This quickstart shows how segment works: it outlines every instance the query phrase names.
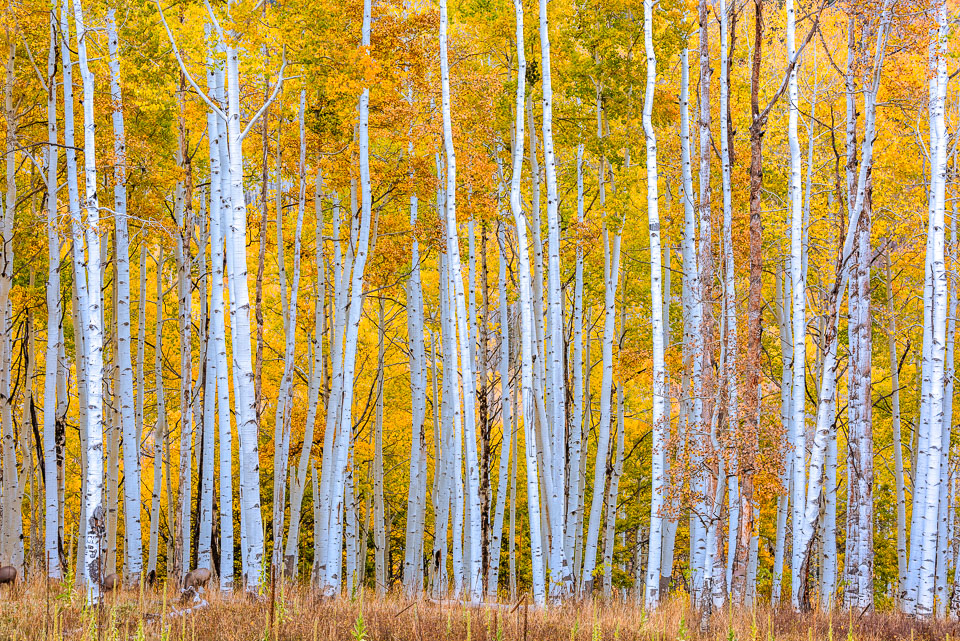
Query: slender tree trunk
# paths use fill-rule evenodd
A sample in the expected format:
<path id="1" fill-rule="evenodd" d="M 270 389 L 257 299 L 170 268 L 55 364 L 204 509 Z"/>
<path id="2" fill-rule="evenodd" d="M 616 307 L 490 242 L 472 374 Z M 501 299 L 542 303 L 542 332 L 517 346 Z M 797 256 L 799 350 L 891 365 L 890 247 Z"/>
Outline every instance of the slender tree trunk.
<path id="1" fill-rule="evenodd" d="M 87 44 L 81 0 L 73 0 L 75 22 L 77 37 L 78 64 L 83 86 L 85 199 L 83 205 L 86 216 L 86 290 L 81 297 L 81 316 L 85 330 L 84 349 L 87 355 L 86 382 L 86 484 L 84 497 L 86 525 L 86 538 L 83 573 L 86 584 L 88 604 L 99 603 L 100 596 L 102 535 L 104 531 L 102 435 L 103 415 L 103 320 L 101 298 L 101 251 L 99 230 L 99 205 L 97 193 L 97 173 L 94 132 L 94 79 L 88 64 Z M 75 229 L 80 227 L 80 211 L 74 214 Z M 82 271 L 77 279 L 84 277 Z"/>
<path id="2" fill-rule="evenodd" d="M 124 496 L 125 568 L 124 577 L 127 584 L 139 582 L 142 569 L 142 542 L 140 522 L 140 451 L 134 405 L 134 376 L 131 355 L 130 307 L 129 240 L 127 227 L 126 164 L 126 146 L 122 95 L 120 85 L 119 47 L 113 9 L 107 12 L 107 25 L 110 60 L 111 95 L 113 106 L 114 158 L 114 213 L 116 241 L 115 254 L 117 278 L 117 351 L 119 388 L 117 392 L 122 433 L 124 468 L 123 492 Z"/>
<path id="3" fill-rule="evenodd" d="M 615 433 L 616 437 L 616 449 L 613 454 L 609 474 L 609 481 L 606 493 L 604 545 L 603 558 L 603 597 L 608 600 L 612 595 L 615 545 L 616 540 L 617 500 L 620 479 L 622 475 L 624 447 L 623 397 L 621 387 L 617 385 L 617 412 Z"/>
<path id="4" fill-rule="evenodd" d="M 470 333 L 467 326 L 466 305 L 463 282 L 460 272 L 460 253 L 456 222 L 456 165 L 451 116 L 448 59 L 446 0 L 442 0 L 440 10 L 440 46 L 442 105 L 446 167 L 446 243 L 449 260 L 450 277 L 453 281 L 453 292 L 460 354 L 459 366 L 463 392 L 463 419 L 465 446 L 466 495 L 469 506 L 469 520 L 466 531 L 470 533 L 469 566 L 467 573 L 467 588 L 472 602 L 478 602 L 483 596 L 479 478 L 475 417 L 474 412 L 474 373 L 471 351 Z M 460 425 L 460 403 L 454 403 L 455 424 Z"/>
<path id="5" fill-rule="evenodd" d="M 426 406 L 426 355 L 423 335 L 424 331 L 423 298 L 420 275 L 421 258 L 418 241 L 414 238 L 411 253 L 411 272 L 407 285 L 407 323 L 410 348 L 409 356 L 412 422 L 411 426 L 410 479 L 408 491 L 406 541 L 404 563 L 404 587 L 408 597 L 418 596 L 423 589 L 422 561 L 425 533 L 427 471 L 425 422 Z M 413 193 L 410 197 L 410 228 L 416 227 L 418 214 L 418 197 Z M 412 143 L 408 151 L 412 152 Z"/>
<path id="6" fill-rule="evenodd" d="M 548 301 L 548 330 L 546 356 L 549 361 L 547 386 L 550 390 L 549 429 L 550 438 L 544 443 L 544 456 L 547 467 L 543 473 L 551 476 L 548 516 L 550 520 L 551 546 L 550 554 L 551 584 L 551 598 L 558 599 L 572 591 L 573 579 L 565 552 L 565 516 L 564 489 L 566 485 L 564 453 L 566 422 L 566 390 L 563 357 L 564 352 L 562 303 L 560 265 L 560 230 L 558 210 L 557 177 L 553 135 L 553 96 L 551 74 L 549 29 L 547 0 L 539 0 L 542 88 L 544 161 L 546 172 L 547 197 L 548 275 L 547 295 Z"/>
<path id="7" fill-rule="evenodd" d="M 157 418 L 153 430 L 153 483 L 151 495 L 150 524 L 147 571 L 148 577 L 157 578 L 157 562 L 158 558 L 160 507 L 164 458 L 164 441 L 166 433 L 166 416 L 165 393 L 163 382 L 163 326 L 164 322 L 163 309 L 163 249 L 161 245 L 156 260 L 156 305 L 155 324 L 156 322 L 154 349 L 155 353 L 154 366 L 156 409 Z"/>
<path id="8" fill-rule="evenodd" d="M 178 311 L 180 346 L 180 430 L 179 465 L 175 535 L 176 539 L 170 575 L 179 583 L 190 569 L 191 543 L 192 463 L 194 421 L 192 400 L 193 384 L 192 364 L 193 302 L 191 239 L 193 235 L 193 213 L 190 195 L 191 188 L 183 182 L 178 182 L 175 195 L 174 214 L 178 230 L 175 249 L 177 268 Z M 178 164 L 189 182 L 188 160 L 186 156 L 186 128 L 181 106 L 181 113 L 179 125 Z"/>
<path id="9" fill-rule="evenodd" d="M 928 453 L 925 461 L 920 463 L 926 465 L 926 495 L 922 505 L 923 513 L 922 530 L 910 533 L 921 538 L 921 555 L 919 566 L 915 612 L 919 617 L 928 617 L 934 614 L 935 598 L 938 517 L 941 476 L 941 457 L 948 455 L 943 450 L 950 445 L 943 442 L 945 345 L 946 341 L 946 317 L 949 297 L 945 261 L 945 190 L 947 166 L 947 141 L 945 121 L 945 106 L 948 79 L 946 57 L 947 9 L 945 3 L 939 3 L 934 9 L 938 28 L 931 49 L 935 58 L 935 75 L 930 81 L 931 171 L 929 244 L 933 298 L 924 302 L 931 305 L 931 355 L 929 361 L 931 370 L 929 439 Z"/>
<path id="10" fill-rule="evenodd" d="M 285 570 L 288 577 L 295 577 L 299 552 L 299 533 L 303 495 L 307 479 L 307 471 L 313 446 L 316 421 L 319 411 L 320 391 L 324 384 L 324 361 L 323 338 L 326 327 L 325 305 L 326 297 L 325 252 L 323 245 L 323 233 L 325 225 L 321 202 L 322 178 L 319 172 L 317 179 L 315 248 L 317 281 L 315 288 L 317 293 L 314 316 L 314 330 L 313 359 L 308 395 L 308 407 L 304 430 L 303 445 L 297 468 L 291 476 L 290 527 L 287 538 L 285 557 Z M 315 491 L 313 495 L 314 511 L 319 505 L 319 496 Z M 301 120 L 301 131 L 304 131 L 303 120 Z M 319 539 L 314 538 L 315 546 Z"/>
<path id="11" fill-rule="evenodd" d="M 234 368 L 235 407 L 240 445 L 240 501 L 245 524 L 243 536 L 246 537 L 244 567 L 247 591 L 255 595 L 262 580 L 261 562 L 264 550 L 259 481 L 258 422 L 253 364 L 251 356 L 250 312 L 246 258 L 246 206 L 243 188 L 243 169 L 239 94 L 240 90 L 238 54 L 235 47 L 228 44 L 226 48 L 227 81 L 226 86 L 227 110 L 227 147 L 229 159 L 230 199 L 231 212 L 225 214 L 225 233 Z"/>
<path id="12" fill-rule="evenodd" d="M 750 542 L 755 530 L 753 510 L 754 474 L 757 454 L 759 450 L 760 363 L 762 323 L 762 302 L 761 298 L 763 261 L 762 252 L 762 204 L 761 200 L 763 179 L 762 136 L 765 123 L 760 119 L 759 90 L 763 35 L 762 1 L 754 0 L 754 41 L 752 54 L 750 143 L 751 147 L 750 182 L 750 277 L 748 299 L 746 371 L 743 410 L 742 438 L 738 438 L 741 481 L 736 556 L 731 587 L 731 595 L 735 605 L 743 605 L 748 587 L 747 576 Z"/>
<path id="13" fill-rule="evenodd" d="M 499 306 L 498 311 L 501 334 L 500 357 L 501 414 L 502 422 L 500 459 L 492 535 L 490 565 L 487 577 L 487 596 L 495 598 L 498 590 L 500 558 L 503 530 L 504 512 L 510 480 L 510 453 L 514 439 L 513 416 L 511 411 L 512 387 L 510 380 L 510 342 L 509 309 L 507 299 L 507 264 L 503 224 L 498 226 L 499 271 L 498 276 Z"/>
<path id="14" fill-rule="evenodd" d="M 278 259 L 280 270 L 281 297 L 285 303 L 285 317 L 284 322 L 285 334 L 284 367 L 278 395 L 278 405 L 275 420 L 275 433 L 280 437 L 277 441 L 279 452 L 275 453 L 274 470 L 274 510 L 273 515 L 274 543 L 272 563 L 275 572 L 279 572 L 284 562 L 283 531 L 291 424 L 293 409 L 293 381 L 296 352 L 296 329 L 297 325 L 299 285 L 301 273 L 301 253 L 303 220 L 305 213 L 306 181 L 306 138 L 305 127 L 300 127 L 299 189 L 294 238 L 293 272 L 289 290 L 286 281 L 286 271 L 283 263 L 282 206 L 279 188 L 277 194 L 277 227 Z M 306 101 L 305 90 L 300 90 L 299 121 L 303 123 Z M 280 167 L 278 154 L 277 176 L 279 181 Z"/>
<path id="15" fill-rule="evenodd" d="M 47 329 L 44 382 L 43 427 L 45 510 L 45 520 L 44 555 L 46 576 L 57 581 L 63 576 L 59 549 L 61 509 L 56 441 L 58 398 L 58 376 L 60 365 L 62 312 L 60 303 L 61 287 L 59 270 L 61 253 L 58 214 L 58 163 L 59 157 L 57 127 L 57 86 L 56 77 L 57 55 L 56 6 L 54 2 L 50 17 L 50 44 L 46 76 L 48 145 L 46 152 L 48 271 L 46 286 Z"/>
<path id="16" fill-rule="evenodd" d="M 726 422 L 731 445 L 727 446 L 728 488 L 728 523 L 726 569 L 722 593 L 726 594 L 732 581 L 733 562 L 736 554 L 741 502 L 739 481 L 740 475 L 739 447 L 735 447 L 741 433 L 737 369 L 739 356 L 736 285 L 732 235 L 731 170 L 732 154 L 730 137 L 730 75 L 728 51 L 729 47 L 729 17 L 725 0 L 720 0 L 718 10 L 720 21 L 720 146 L 723 225 L 722 224 L 724 273 L 723 280 L 723 306 L 726 358 L 724 362 L 724 375 L 726 391 Z"/>
<path id="17" fill-rule="evenodd" d="M 805 374 L 806 352 L 806 289 L 802 271 L 803 231 L 800 145 L 797 130 L 799 109 L 798 71 L 795 66 L 790 75 L 788 91 L 789 113 L 790 181 L 789 189 L 791 218 L 790 289 L 792 296 L 791 310 L 793 346 L 792 350 L 793 366 L 792 394 L 791 405 L 793 414 L 791 421 L 793 512 L 793 546 L 791 566 L 793 570 L 792 601 L 795 608 L 800 606 L 800 592 L 802 561 L 805 551 L 801 546 L 801 534 L 805 509 L 806 468 L 805 457 Z M 794 0 L 789 0 L 787 7 L 787 55 L 791 60 L 796 54 Z M 821 400 L 825 393 L 821 387 Z"/>
<path id="18" fill-rule="evenodd" d="M 790 434 L 792 415 L 792 352 L 793 348 L 792 333 L 791 310 L 792 299 L 789 287 L 789 266 L 778 267 L 777 278 L 778 301 L 777 308 L 782 359 L 781 370 L 781 422 L 785 433 Z M 784 562 L 786 551 L 786 535 L 788 520 L 790 513 L 790 498 L 792 494 L 792 475 L 793 457 L 792 452 L 788 452 L 785 458 L 781 480 L 784 491 L 777 499 L 777 523 L 771 595 L 771 602 L 778 606 L 780 601 Z"/>
<path id="19" fill-rule="evenodd" d="M 898 581 L 897 590 L 898 597 L 906 582 L 907 562 L 906 533 L 907 531 L 905 509 L 904 467 L 903 463 L 900 400 L 900 362 L 897 355 L 897 340 L 896 317 L 891 275 L 890 251 L 885 253 L 885 273 L 887 304 L 889 317 L 888 330 L 888 347 L 890 358 L 891 384 L 891 418 L 894 455 L 896 492 Z"/>
<path id="20" fill-rule="evenodd" d="M 699 277 L 701 309 L 701 326 L 698 330 L 703 340 L 699 356 L 702 380 L 699 397 L 703 399 L 700 426 L 695 438 L 698 450 L 709 454 L 712 450 L 707 420 L 714 415 L 716 352 L 713 281 L 715 277 L 714 265 L 711 203 L 712 199 L 710 169 L 712 149 L 710 86 L 709 14 L 707 0 L 700 0 L 699 5 L 699 56 L 700 60 L 699 77 L 700 111 L 698 124 L 699 130 L 699 198 L 698 209 L 699 235 L 698 256 L 700 273 Z M 699 606 L 704 605 L 709 586 L 709 555 L 706 545 L 706 525 L 701 523 L 694 538 L 693 589 L 694 601 Z M 698 454 L 697 465 L 703 469 L 696 483 L 698 499 L 697 514 L 706 515 L 711 509 L 712 488 L 715 484 L 716 470 L 709 470 L 704 457 Z"/>
<path id="21" fill-rule="evenodd" d="M 621 237 L 619 230 L 610 243 L 609 232 L 604 228 L 605 266 L 605 301 L 602 358 L 603 366 L 602 370 L 599 431 L 596 460 L 594 471 L 593 493 L 586 542 L 584 548 L 582 579 L 584 591 L 588 594 L 592 591 L 601 516 L 604 500 L 606 461 L 610 445 L 610 428 L 612 415 L 611 400 L 611 391 L 613 383 L 613 346 L 616 322 L 615 309 L 616 292 L 619 279 L 620 247 Z"/>
<path id="22" fill-rule="evenodd" d="M 360 317 L 362 309 L 364 274 L 367 259 L 371 222 L 372 201 L 369 158 L 369 88 L 364 87 L 358 105 L 359 122 L 358 139 L 361 198 L 361 215 L 358 223 L 356 249 L 350 276 L 349 299 L 343 344 L 342 393 L 338 403 L 340 410 L 332 460 L 332 466 L 327 503 L 329 507 L 325 518 L 329 531 L 324 558 L 326 576 L 321 579 L 321 587 L 324 593 L 331 596 L 339 591 L 341 583 L 340 572 L 340 558 L 343 532 L 342 521 L 344 491 L 351 447 L 353 387 Z M 365 0 L 364 9 L 361 47 L 368 47 L 370 42 L 371 0 Z"/>
<path id="23" fill-rule="evenodd" d="M 523 7 L 520 0 L 515 0 L 517 63 L 517 90 L 514 111 L 514 136 L 512 156 L 511 207 L 516 226 L 518 258 L 517 265 L 520 295 L 521 380 L 522 408 L 527 474 L 527 501 L 529 514 L 531 553 L 531 573 L 534 603 L 544 605 L 546 596 L 545 571 L 541 538 L 541 522 L 536 445 L 537 441 L 534 435 L 535 414 L 533 380 L 533 304 L 530 278 L 527 233 L 527 222 L 521 204 L 520 186 L 523 154 L 526 63 L 524 54 Z M 511 513 L 511 528 L 513 528 L 513 517 Z"/>
<path id="24" fill-rule="evenodd" d="M 385 332 L 385 315 L 383 299 L 378 300 L 377 350 L 376 399 L 374 435 L 374 458 L 373 462 L 374 482 L 374 522 L 373 527 L 375 548 L 374 552 L 376 580 L 375 588 L 378 595 L 385 595 L 387 586 L 386 521 L 384 498 L 383 436 Z"/>
<path id="25" fill-rule="evenodd" d="M 11 40 L 8 27 L 8 45 L 4 91 L 6 131 L 6 188 L 4 212 L 0 226 L 0 242 L 2 246 L 0 269 L 0 364 L 0 425 L 3 443 L 2 450 L 2 519 L 0 523 L 0 561 L 6 565 L 12 565 L 23 575 L 22 508 L 19 491 L 20 484 L 17 466 L 16 441 L 13 413 L 13 394 L 11 372 L 13 357 L 13 311 L 10 293 L 13 285 L 14 249 L 13 240 L 17 190 L 16 178 L 17 118 L 13 100 L 15 73 L 16 41 Z"/>
<path id="26" fill-rule="evenodd" d="M 653 429 L 651 483 L 652 481 L 648 563 L 646 577 L 646 607 L 655 608 L 660 599 L 660 568 L 666 489 L 666 451 L 670 417 L 666 410 L 666 377 L 663 306 L 660 228 L 658 205 L 657 141 L 652 119 L 656 79 L 656 60 L 653 42 L 653 0 L 644 0 L 644 37 L 647 73 L 643 117 L 643 125 L 646 141 L 646 161 L 647 201 L 651 270 L 651 321 L 653 366 L 652 423 Z M 618 442 L 618 452 L 622 450 L 622 433 Z M 617 393 L 622 397 L 622 389 Z"/>

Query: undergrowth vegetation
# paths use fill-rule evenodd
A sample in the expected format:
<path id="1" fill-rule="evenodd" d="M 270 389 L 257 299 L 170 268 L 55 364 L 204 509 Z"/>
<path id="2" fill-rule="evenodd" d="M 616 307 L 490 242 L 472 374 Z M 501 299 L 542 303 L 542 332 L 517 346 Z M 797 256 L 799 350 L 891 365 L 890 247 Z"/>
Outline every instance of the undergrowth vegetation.
<path id="1" fill-rule="evenodd" d="M 525 602 L 490 604 L 477 608 L 446 601 L 408 600 L 395 593 L 383 598 L 322 599 L 314 591 L 289 584 L 270 586 L 256 599 L 210 590 L 203 595 L 205 605 L 183 604 L 177 590 L 126 590 L 110 595 L 99 608 L 85 608 L 82 593 L 67 586 L 37 582 L 2 591 L 0 602 L 0 640 L 23 641 L 55 639 L 111 641 L 143 640 L 182 641 L 615 641 L 886 641 L 960 638 L 960 623 L 952 621 L 921 622 L 892 611 L 857 615 L 817 612 L 801 613 L 761 606 L 753 610 L 715 612 L 709 621 L 703 621 L 684 595 L 675 595 L 654 612 L 645 611 L 631 600 L 583 601 L 545 609 L 527 608 Z"/>

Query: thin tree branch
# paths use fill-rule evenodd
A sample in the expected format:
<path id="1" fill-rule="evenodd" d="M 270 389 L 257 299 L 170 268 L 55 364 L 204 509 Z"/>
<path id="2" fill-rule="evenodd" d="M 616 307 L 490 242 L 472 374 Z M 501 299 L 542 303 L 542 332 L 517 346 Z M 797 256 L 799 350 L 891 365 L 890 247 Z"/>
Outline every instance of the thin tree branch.
<path id="1" fill-rule="evenodd" d="M 171 31 L 166 20 L 159 0 L 156 0 L 156 5 L 163 25 L 169 38 L 173 51 L 181 69 L 190 83 L 201 98 L 217 115 L 225 121 L 227 120 L 227 116 L 205 93 L 196 82 L 184 63 Z"/>

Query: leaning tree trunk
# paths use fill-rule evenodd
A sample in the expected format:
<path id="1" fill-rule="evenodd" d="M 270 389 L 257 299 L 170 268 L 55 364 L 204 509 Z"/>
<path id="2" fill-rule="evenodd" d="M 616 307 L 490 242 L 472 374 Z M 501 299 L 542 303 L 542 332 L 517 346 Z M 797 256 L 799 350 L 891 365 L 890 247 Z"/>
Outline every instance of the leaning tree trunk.
<path id="1" fill-rule="evenodd" d="M 321 587 L 325 594 L 332 595 L 339 591 L 341 583 L 340 569 L 341 547 L 343 539 L 342 514 L 352 436 L 352 407 L 354 392 L 353 382 L 355 369 L 360 317 L 362 313 L 364 273 L 368 255 L 372 204 L 369 156 L 369 87 L 364 87 L 358 105 L 358 137 L 361 204 L 355 243 L 350 244 L 356 247 L 349 285 L 349 303 L 346 314 L 343 347 L 342 392 L 338 400 L 339 414 L 332 459 L 327 459 L 332 467 L 325 503 L 327 514 L 322 517 L 328 525 L 326 549 L 321 551 L 325 568 L 325 576 L 321 578 Z M 361 47 L 369 47 L 370 39 L 371 1 L 365 0 L 364 7 Z M 344 296 L 348 289 L 344 284 Z"/>

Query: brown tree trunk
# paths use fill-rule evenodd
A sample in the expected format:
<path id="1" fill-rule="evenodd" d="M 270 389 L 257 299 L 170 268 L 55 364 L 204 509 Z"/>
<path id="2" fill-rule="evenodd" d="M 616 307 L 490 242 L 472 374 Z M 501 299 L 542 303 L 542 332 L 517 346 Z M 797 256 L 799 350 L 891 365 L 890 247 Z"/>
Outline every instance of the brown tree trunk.
<path id="1" fill-rule="evenodd" d="M 487 345 L 489 339 L 487 321 L 489 314 L 487 250 L 487 225 L 485 221 L 481 226 L 481 234 L 480 251 L 481 255 L 482 313 L 478 323 L 479 344 L 478 349 L 477 379 L 479 384 L 478 395 L 478 403 L 481 439 L 481 463 L 480 478 L 481 508 L 482 576 L 487 577 L 489 573 L 491 528 L 490 515 L 491 491 L 490 475 L 491 469 L 491 423 L 489 412 L 490 406 L 488 372 L 488 360 Z"/>
<path id="2" fill-rule="evenodd" d="M 760 115 L 759 90 L 763 35 L 762 0 L 754 0 L 755 25 L 751 80 L 751 126 L 749 130 L 751 151 L 749 208 L 750 214 L 749 237 L 750 241 L 746 363 L 743 419 L 741 426 L 743 433 L 739 439 L 740 493 L 740 517 L 731 590 L 734 603 L 741 606 L 746 594 L 750 544 L 754 528 L 753 496 L 754 492 L 754 468 L 759 442 L 760 358 L 762 326 L 762 237 L 761 194 L 763 178 L 762 157 L 762 137 L 766 118 Z"/>
<path id="3" fill-rule="evenodd" d="M 258 262 L 255 291 L 256 352 L 255 357 L 255 378 L 256 408 L 258 419 L 262 410 L 262 392 L 263 332 L 264 320 L 262 307 L 263 295 L 263 282 L 265 266 L 265 253 L 267 241 L 267 180 L 268 142 L 267 125 L 269 117 L 269 107 L 264 113 L 262 119 L 262 164 L 261 187 L 261 214 L 259 234 Z M 269 95 L 269 83 L 265 83 L 265 100 Z"/>

